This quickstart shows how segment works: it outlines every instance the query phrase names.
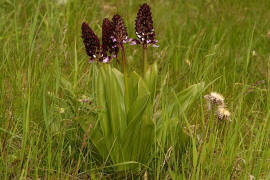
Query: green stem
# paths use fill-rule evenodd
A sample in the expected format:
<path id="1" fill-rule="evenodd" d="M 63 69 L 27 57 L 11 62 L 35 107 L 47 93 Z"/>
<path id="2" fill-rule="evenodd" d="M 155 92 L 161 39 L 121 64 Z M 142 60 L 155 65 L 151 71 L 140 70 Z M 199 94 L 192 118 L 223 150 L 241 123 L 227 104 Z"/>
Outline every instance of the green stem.
<path id="1" fill-rule="evenodd" d="M 125 95 L 127 104 L 129 107 L 129 91 L 128 87 L 127 72 L 127 66 L 125 53 L 123 44 L 122 46 L 121 44 L 120 49 L 121 49 L 122 61 L 124 76 L 125 87 L 125 91 L 126 97 Z"/>
<path id="2" fill-rule="evenodd" d="M 143 46 L 143 64 L 144 74 L 146 74 L 148 68 L 147 59 L 147 47 L 145 46 Z"/>

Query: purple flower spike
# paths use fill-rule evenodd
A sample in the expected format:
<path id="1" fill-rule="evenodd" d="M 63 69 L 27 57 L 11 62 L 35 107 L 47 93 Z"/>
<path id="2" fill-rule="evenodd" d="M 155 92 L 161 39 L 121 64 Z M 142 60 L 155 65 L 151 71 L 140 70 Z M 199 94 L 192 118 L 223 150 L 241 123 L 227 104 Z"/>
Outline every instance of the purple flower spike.
<path id="1" fill-rule="evenodd" d="M 124 42 L 125 44 L 129 38 L 128 39 L 128 34 L 126 28 L 122 19 L 120 15 L 116 14 L 117 15 L 114 15 L 112 19 L 114 30 L 114 34 L 113 34 L 116 39 L 116 40 L 118 44 L 118 45 L 122 46 Z"/>
<path id="2" fill-rule="evenodd" d="M 135 21 L 135 26 L 136 34 L 141 44 L 145 47 L 147 47 L 148 44 L 152 44 L 153 46 L 157 46 L 156 44 L 157 42 L 155 32 L 153 26 L 153 24 L 151 12 L 150 8 L 148 4 L 144 3 L 140 8 L 137 14 L 137 17 Z"/>
<path id="3" fill-rule="evenodd" d="M 81 28 L 82 32 L 82 36 L 83 42 L 84 43 L 87 55 L 90 57 L 90 62 L 93 62 L 99 55 L 101 49 L 99 40 L 98 38 L 93 31 L 89 26 L 87 23 L 83 22 Z"/>
<path id="4" fill-rule="evenodd" d="M 105 18 L 103 21 L 102 28 L 102 53 L 104 61 L 108 62 L 111 59 L 107 56 L 107 52 L 109 52 L 109 54 L 114 54 L 112 55 L 117 56 L 119 49 L 117 45 L 117 41 L 114 35 L 114 28 L 113 24 L 109 19 Z M 109 58 L 109 60 L 106 59 Z"/>

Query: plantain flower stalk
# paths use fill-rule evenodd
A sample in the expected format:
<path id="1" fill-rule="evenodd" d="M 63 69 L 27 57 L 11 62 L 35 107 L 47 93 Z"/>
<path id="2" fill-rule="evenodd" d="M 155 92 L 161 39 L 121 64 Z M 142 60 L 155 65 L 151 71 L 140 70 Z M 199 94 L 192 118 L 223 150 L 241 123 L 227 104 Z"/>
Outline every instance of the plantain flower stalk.
<path id="1" fill-rule="evenodd" d="M 215 113 L 216 113 L 217 118 L 220 120 L 224 120 L 224 119 L 229 121 L 233 121 L 230 119 L 230 113 L 225 107 L 221 106 L 222 107 L 218 107 Z"/>
<path id="2" fill-rule="evenodd" d="M 156 36 L 153 26 L 153 22 L 150 8 L 148 4 L 144 3 L 140 8 L 137 14 L 137 16 L 135 22 L 135 27 L 136 35 L 138 39 L 136 39 L 131 42 L 131 45 L 138 44 L 142 45 L 143 49 L 143 60 L 144 72 L 146 72 L 147 68 L 147 56 L 146 52 L 147 48 L 148 45 L 152 45 L 154 47 L 158 47 L 157 43 Z"/>
<path id="3" fill-rule="evenodd" d="M 212 111 L 213 107 L 216 106 L 220 106 L 224 107 L 225 105 L 224 101 L 224 97 L 220 94 L 215 92 L 211 92 L 209 95 L 205 95 L 204 97 L 207 101 L 208 109 L 210 111 Z"/>
<path id="4" fill-rule="evenodd" d="M 224 97 L 220 94 L 215 92 L 211 92 L 209 95 L 205 95 L 204 98 L 205 98 L 207 102 L 208 110 L 210 113 L 214 111 L 216 116 L 219 120 L 223 120 L 224 119 L 230 121 L 231 121 L 230 116 L 231 115 L 228 109 L 227 110 L 224 101 Z"/>

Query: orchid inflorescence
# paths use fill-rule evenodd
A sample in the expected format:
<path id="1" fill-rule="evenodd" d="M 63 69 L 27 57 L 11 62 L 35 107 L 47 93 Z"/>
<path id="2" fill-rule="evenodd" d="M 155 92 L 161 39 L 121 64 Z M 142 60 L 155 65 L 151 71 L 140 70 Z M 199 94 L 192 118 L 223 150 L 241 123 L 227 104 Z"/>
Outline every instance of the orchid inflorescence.
<path id="1" fill-rule="evenodd" d="M 135 21 L 135 26 L 136 36 L 137 36 L 139 40 L 133 40 L 131 44 L 140 44 L 144 46 L 146 48 L 148 44 L 152 44 L 153 47 L 158 47 L 157 44 L 158 40 L 157 42 L 155 32 L 153 26 L 153 22 L 151 13 L 149 5 L 147 5 L 146 3 L 142 5 L 137 14 L 137 17 Z"/>
<path id="2" fill-rule="evenodd" d="M 102 29 L 102 45 L 100 45 L 100 42 L 98 38 L 94 33 L 87 23 L 84 22 L 82 25 L 82 37 L 85 47 L 87 53 L 90 58 L 90 62 L 97 60 L 98 62 L 109 63 L 112 58 L 112 57 L 116 58 L 119 51 L 119 47 L 123 46 L 123 43 L 127 42 L 127 32 L 125 28 L 124 24 L 120 16 L 119 15 L 115 15 L 111 22 L 110 20 L 106 18 L 103 20 Z"/>
<path id="3" fill-rule="evenodd" d="M 97 58 L 97 57 L 100 53 L 100 43 L 98 38 L 93 31 L 88 25 L 88 24 L 84 22 L 81 27 L 82 31 L 82 33 L 83 43 L 84 43 L 87 55 L 90 56 L 90 61 L 92 61 Z"/>
<path id="4" fill-rule="evenodd" d="M 128 42 L 132 45 L 137 44 L 141 45 L 145 48 L 150 44 L 155 47 L 158 47 L 155 32 L 153 26 L 153 22 L 151 13 L 149 5 L 145 3 L 140 8 L 137 14 L 137 17 L 135 21 L 135 26 L 136 34 L 138 39 L 132 39 L 128 37 L 128 34 L 123 20 L 119 14 L 114 15 L 112 19 L 104 18 L 102 26 L 102 46 L 99 40 L 93 31 L 86 22 L 83 22 L 81 27 L 82 31 L 82 37 L 85 47 L 87 54 L 90 58 L 90 62 L 97 61 L 97 62 L 108 63 L 114 58 L 116 58 L 120 49 L 123 54 L 124 48 L 123 44 L 128 43 Z"/>
<path id="5" fill-rule="evenodd" d="M 129 37 L 128 39 L 128 34 L 125 26 L 123 20 L 120 15 L 116 14 L 117 15 L 114 15 L 112 19 L 113 25 L 113 35 L 112 37 L 114 42 L 117 42 L 118 45 L 122 46 L 123 44 L 128 42 L 132 40 Z"/>
<path id="6" fill-rule="evenodd" d="M 111 21 L 109 19 L 105 18 L 103 21 L 102 28 L 102 53 L 103 57 L 104 57 L 102 62 L 109 62 L 110 58 L 107 53 L 109 52 L 112 56 L 113 57 L 117 57 L 117 55 L 119 51 L 119 49 L 116 43 L 113 39 L 113 25 Z"/>

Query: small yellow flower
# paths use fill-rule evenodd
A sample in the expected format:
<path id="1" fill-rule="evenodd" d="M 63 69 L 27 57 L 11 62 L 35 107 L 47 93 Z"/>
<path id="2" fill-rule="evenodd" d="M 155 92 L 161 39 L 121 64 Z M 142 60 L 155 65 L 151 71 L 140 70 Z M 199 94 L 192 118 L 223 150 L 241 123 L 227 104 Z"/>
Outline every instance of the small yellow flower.
<path id="1" fill-rule="evenodd" d="M 270 29 L 267 33 L 268 38 L 270 38 Z"/>
<path id="2" fill-rule="evenodd" d="M 252 56 L 256 56 L 257 54 L 255 50 L 252 51 Z"/>
<path id="3" fill-rule="evenodd" d="M 188 66 L 191 67 L 191 61 L 190 63 L 189 59 L 185 59 L 187 60 L 185 61 Z"/>
<path id="4" fill-rule="evenodd" d="M 66 111 L 65 110 L 64 108 L 59 108 L 59 113 L 62 114 Z"/>
<path id="5" fill-rule="evenodd" d="M 50 96 L 53 96 L 55 94 L 53 92 L 49 91 L 46 93 Z"/>

